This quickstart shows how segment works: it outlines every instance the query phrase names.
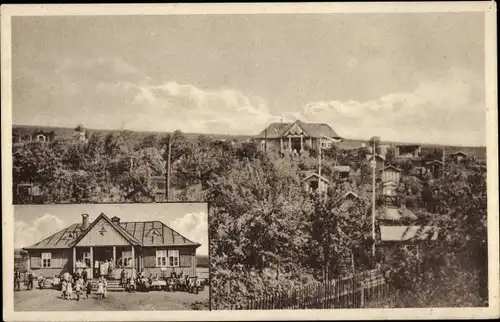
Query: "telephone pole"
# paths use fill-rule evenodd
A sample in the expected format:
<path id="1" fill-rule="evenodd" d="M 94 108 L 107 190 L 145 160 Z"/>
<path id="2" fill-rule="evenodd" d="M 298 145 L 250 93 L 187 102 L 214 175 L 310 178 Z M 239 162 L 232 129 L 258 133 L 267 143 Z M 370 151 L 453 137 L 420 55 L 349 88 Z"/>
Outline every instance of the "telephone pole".
<path id="1" fill-rule="evenodd" d="M 376 205 L 376 143 L 381 139 L 378 137 L 373 136 L 371 140 L 373 141 L 373 148 L 371 164 L 372 168 L 372 241 L 372 252 L 373 264 L 375 264 L 375 237 L 376 239 L 375 230 Z"/>
<path id="2" fill-rule="evenodd" d="M 171 174 L 171 157 L 172 139 L 173 141 L 172 133 L 170 133 L 168 139 L 167 161 L 167 168 L 165 173 L 166 177 L 166 179 L 165 177 L 166 183 L 165 196 L 167 201 L 169 201 L 170 180 Z"/>

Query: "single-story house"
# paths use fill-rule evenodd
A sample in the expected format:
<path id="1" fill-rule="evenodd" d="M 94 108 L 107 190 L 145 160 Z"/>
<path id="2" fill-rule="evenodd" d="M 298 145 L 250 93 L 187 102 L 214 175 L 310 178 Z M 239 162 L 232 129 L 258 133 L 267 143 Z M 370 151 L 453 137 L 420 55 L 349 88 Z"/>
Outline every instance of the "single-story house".
<path id="1" fill-rule="evenodd" d="M 346 209 L 350 207 L 354 202 L 360 198 L 357 194 L 352 191 L 348 191 L 338 200 L 339 204 L 339 207 L 342 209 Z"/>
<path id="2" fill-rule="evenodd" d="M 347 179 L 350 177 L 351 173 L 352 170 L 350 166 L 346 165 L 338 165 L 333 167 L 334 172 L 337 179 Z"/>
<path id="3" fill-rule="evenodd" d="M 425 164 L 425 168 L 432 173 L 434 177 L 439 177 L 442 171 L 444 164 L 442 161 L 436 160 L 430 160 L 432 161 L 427 161 Z"/>
<path id="4" fill-rule="evenodd" d="M 459 162 L 468 157 L 468 156 L 469 155 L 462 151 L 459 151 L 452 153 L 451 156 L 454 161 Z"/>
<path id="5" fill-rule="evenodd" d="M 307 191 L 311 191 L 326 192 L 330 183 L 325 177 L 321 176 L 317 173 L 313 172 L 306 175 L 307 176 L 303 179 L 304 189 Z"/>
<path id="6" fill-rule="evenodd" d="M 119 217 L 109 218 L 102 212 L 94 221 L 90 223 L 88 214 L 82 214 L 82 222 L 73 224 L 31 246 L 23 248 L 28 252 L 30 269 L 38 276 L 40 275 L 48 277 L 59 276 L 66 271 L 71 272 L 75 270 L 86 270 L 90 278 L 95 278 L 94 274 L 95 262 L 113 261 L 115 269 L 109 274 L 118 279 L 123 268 L 131 274 L 144 270 L 147 275 L 151 274 L 155 275 L 168 274 L 173 270 L 192 276 L 196 276 L 196 249 L 202 245 L 184 237 L 160 221 L 121 222 Z"/>
<path id="7" fill-rule="evenodd" d="M 376 169 L 379 173 L 384 169 L 385 157 L 379 154 L 375 154 Z M 367 160 L 371 162 L 373 159 L 373 155 L 370 154 L 366 156 Z"/>
<path id="8" fill-rule="evenodd" d="M 320 142 L 321 141 L 322 148 L 327 148 L 332 147 L 335 142 L 339 142 L 343 139 L 327 124 L 321 123 L 308 123 L 298 120 L 292 123 L 272 123 L 260 133 L 251 139 L 257 141 L 262 149 L 267 151 L 286 152 L 294 152 L 300 153 L 307 149 L 311 149 L 318 150 Z"/>
<path id="9" fill-rule="evenodd" d="M 399 183 L 400 178 L 401 174 L 401 170 L 397 168 L 392 165 L 389 165 L 384 168 L 383 169 L 382 178 L 382 182 L 387 182 L 392 181 L 397 184 Z"/>

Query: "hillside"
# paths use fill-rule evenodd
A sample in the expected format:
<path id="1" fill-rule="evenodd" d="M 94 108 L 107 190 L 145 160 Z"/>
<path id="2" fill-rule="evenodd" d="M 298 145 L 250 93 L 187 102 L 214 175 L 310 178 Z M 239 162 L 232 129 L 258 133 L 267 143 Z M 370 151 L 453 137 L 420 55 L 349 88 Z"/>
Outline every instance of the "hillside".
<path id="1" fill-rule="evenodd" d="M 430 149 L 439 149 L 446 148 L 446 153 L 448 154 L 460 151 L 474 155 L 480 159 L 485 159 L 486 153 L 486 147 L 482 146 L 456 146 L 440 144 L 421 143 L 409 142 L 386 141 L 382 140 L 382 143 L 387 144 L 419 144 L 423 146 L 423 150 Z M 73 139 L 74 128 L 38 126 L 28 125 L 13 125 L 13 132 L 23 135 L 31 133 L 37 130 L 41 130 L 45 132 L 54 131 L 56 137 L 63 140 L 68 140 Z M 227 140 L 234 139 L 241 142 L 251 138 L 253 136 L 246 135 L 216 134 L 212 133 L 184 133 L 184 134 L 188 140 L 195 140 L 200 135 L 205 135 L 215 140 Z M 344 141 L 339 144 L 339 147 L 343 149 L 351 149 L 360 147 L 362 144 L 367 142 L 367 140 L 345 138 Z M 168 134 L 170 132 L 142 131 L 131 131 L 136 133 L 140 136 L 155 134 L 160 136 Z M 87 129 L 90 134 L 97 132 L 102 133 L 118 133 L 122 130 L 111 130 Z"/>

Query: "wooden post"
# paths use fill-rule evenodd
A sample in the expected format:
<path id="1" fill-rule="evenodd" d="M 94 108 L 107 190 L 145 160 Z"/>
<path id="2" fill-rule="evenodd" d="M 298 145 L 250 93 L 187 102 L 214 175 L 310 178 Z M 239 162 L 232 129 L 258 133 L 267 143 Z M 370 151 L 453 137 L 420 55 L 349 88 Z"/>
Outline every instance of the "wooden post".
<path id="1" fill-rule="evenodd" d="M 116 246 L 113 246 L 113 268 L 116 264 Z"/>
<path id="2" fill-rule="evenodd" d="M 364 295 L 365 283 L 363 280 L 361 283 L 361 287 L 360 291 L 361 293 L 360 304 L 360 308 L 363 308 L 364 306 Z"/>
<path id="3" fill-rule="evenodd" d="M 131 246 L 132 263 L 132 270 L 135 266 L 135 251 L 134 246 Z"/>
<path id="4" fill-rule="evenodd" d="M 76 247 L 73 247 L 73 271 L 74 272 L 76 268 Z"/>
<path id="5" fill-rule="evenodd" d="M 268 130 L 266 127 L 265 131 L 265 135 L 264 148 L 265 152 L 267 152 L 268 136 Z"/>
<path id="6" fill-rule="evenodd" d="M 90 275 L 90 279 L 93 279 L 94 265 L 93 251 L 93 247 L 91 245 L 90 247 L 90 268 L 91 270 Z"/>
<path id="7" fill-rule="evenodd" d="M 166 185 L 165 192 L 166 200 L 169 201 L 170 180 L 171 174 L 171 149 L 172 147 L 173 133 L 169 134 L 168 144 L 167 159 L 166 179 Z"/>

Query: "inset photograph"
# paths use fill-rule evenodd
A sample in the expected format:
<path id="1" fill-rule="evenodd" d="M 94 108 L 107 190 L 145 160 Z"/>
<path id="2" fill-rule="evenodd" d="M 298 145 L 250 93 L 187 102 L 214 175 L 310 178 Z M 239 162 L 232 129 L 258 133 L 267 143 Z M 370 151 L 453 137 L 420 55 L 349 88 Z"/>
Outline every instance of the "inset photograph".
<path id="1" fill-rule="evenodd" d="M 83 204 L 61 205 L 16 205 L 14 211 L 15 227 L 14 311 L 53 311 L 118 310 L 209 310 L 208 208 L 206 203 L 144 203 L 140 204 Z"/>

